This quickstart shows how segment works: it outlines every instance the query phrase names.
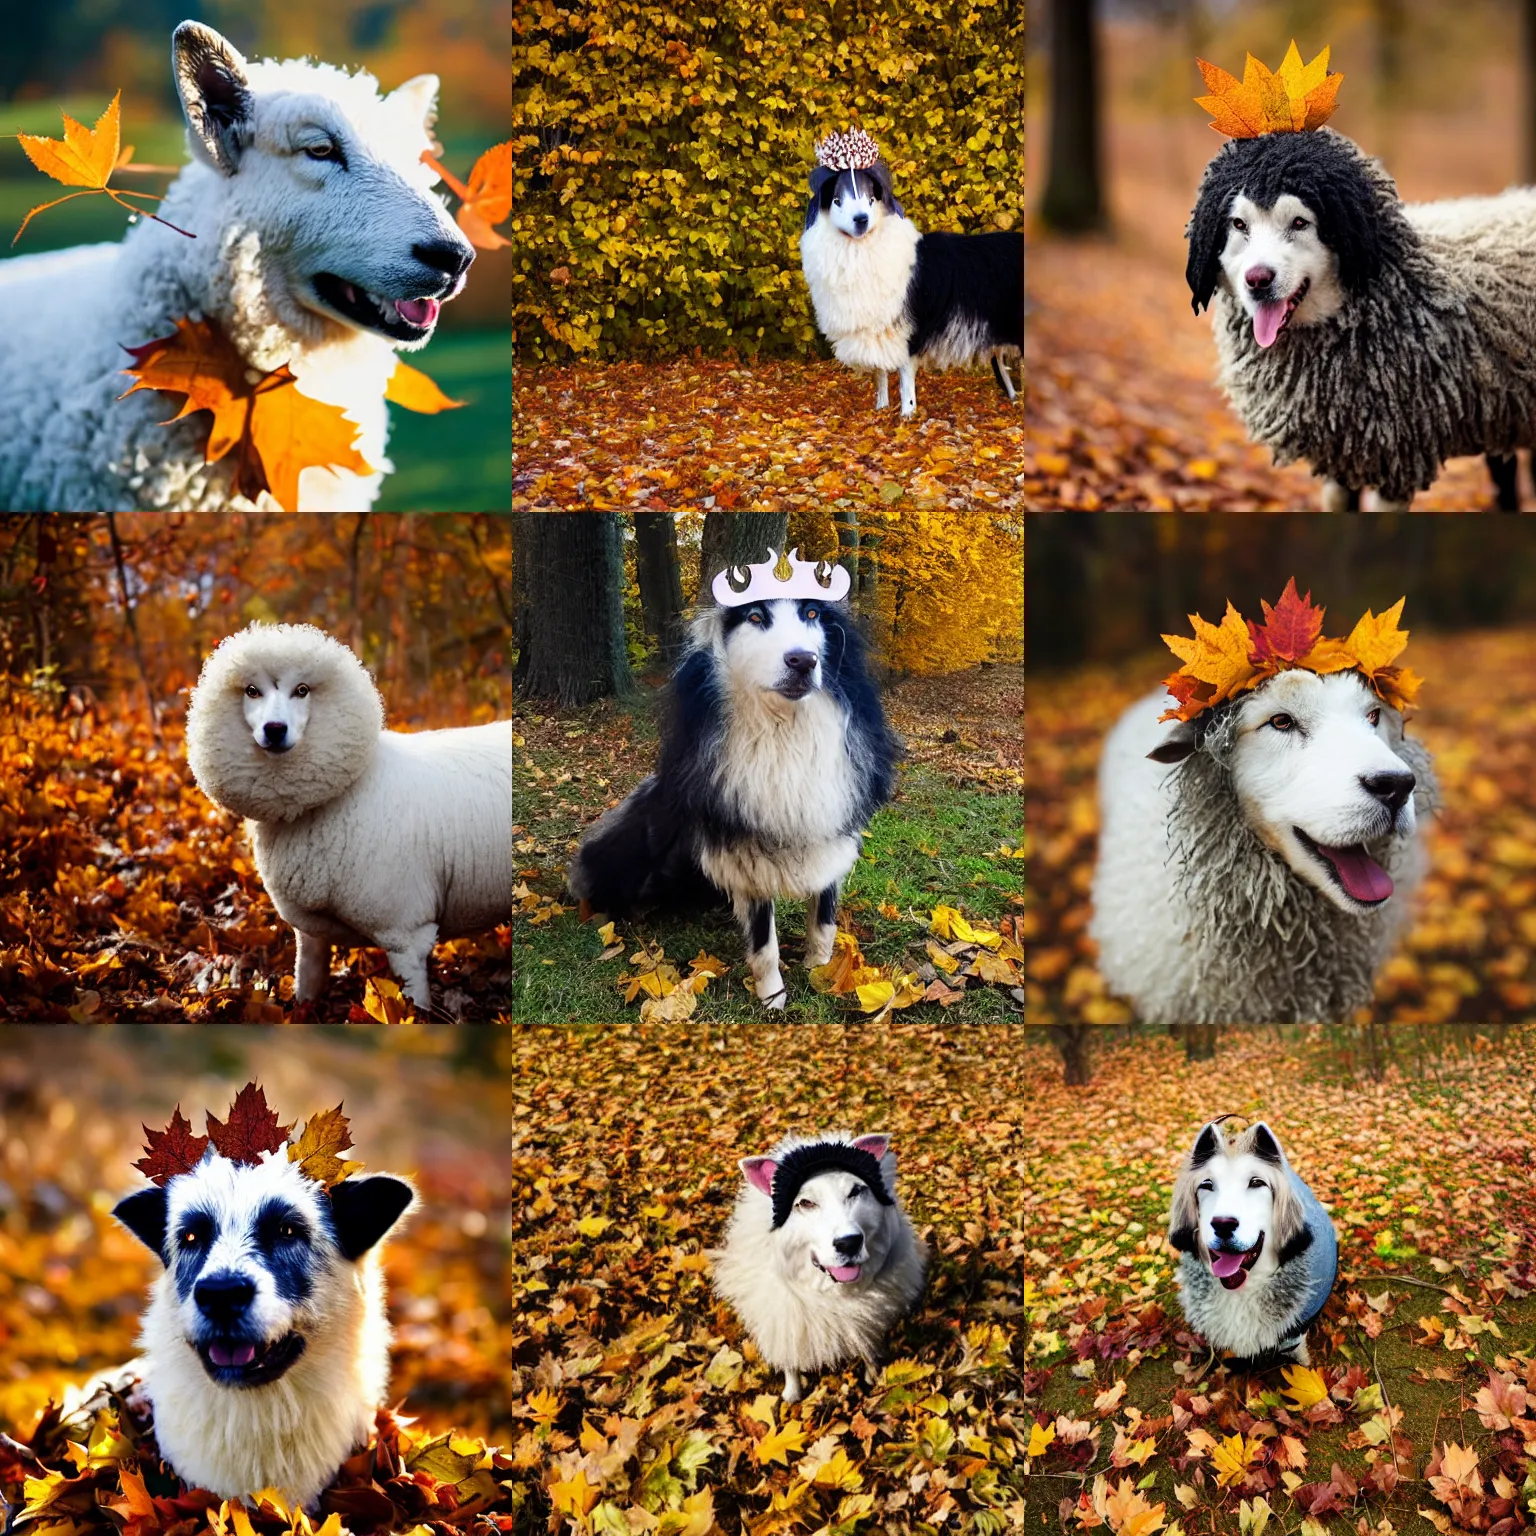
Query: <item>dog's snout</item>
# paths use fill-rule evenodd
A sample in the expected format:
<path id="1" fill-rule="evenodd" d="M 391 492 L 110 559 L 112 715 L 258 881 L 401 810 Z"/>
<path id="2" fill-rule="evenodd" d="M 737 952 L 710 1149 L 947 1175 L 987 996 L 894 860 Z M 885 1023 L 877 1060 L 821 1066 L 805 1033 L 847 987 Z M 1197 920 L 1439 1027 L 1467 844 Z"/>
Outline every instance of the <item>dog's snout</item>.
<path id="1" fill-rule="evenodd" d="M 1262 265 L 1256 265 L 1247 269 L 1244 275 L 1245 282 L 1249 290 L 1256 293 L 1268 288 L 1274 281 L 1276 274 L 1273 268 Z"/>
<path id="2" fill-rule="evenodd" d="M 418 261 L 455 279 L 467 270 L 474 258 L 473 250 L 459 244 L 445 241 L 431 241 L 413 244 L 412 255 Z"/>
<path id="3" fill-rule="evenodd" d="M 1239 1224 L 1238 1219 L 1231 1217 L 1212 1217 L 1211 1226 L 1217 1237 L 1224 1241 L 1229 1240 L 1235 1233 Z"/>
<path id="4" fill-rule="evenodd" d="M 853 225 L 858 232 L 862 233 L 867 229 L 869 222 L 869 215 L 863 212 L 859 212 L 853 216 Z"/>
<path id="5" fill-rule="evenodd" d="M 197 1308 L 213 1322 L 227 1324 L 237 1321 L 252 1303 L 256 1293 L 255 1285 L 249 1280 L 233 1274 L 221 1274 L 201 1279 L 193 1290 Z"/>
<path id="6" fill-rule="evenodd" d="M 832 1244 L 840 1257 L 850 1260 L 856 1258 L 863 1246 L 862 1234 L 854 1233 L 835 1237 Z"/>
<path id="7" fill-rule="evenodd" d="M 270 721 L 265 723 L 262 728 L 263 739 L 268 746 L 280 746 L 285 743 L 288 729 L 286 723 L 279 721 Z"/>
<path id="8" fill-rule="evenodd" d="M 1416 786 L 1416 777 L 1411 771 L 1404 769 L 1361 775 L 1359 781 L 1363 788 L 1394 814 L 1401 809 Z"/>
<path id="9" fill-rule="evenodd" d="M 784 656 L 784 663 L 789 670 L 801 676 L 809 676 L 817 664 L 816 654 L 806 650 L 797 649 L 786 652 Z"/>

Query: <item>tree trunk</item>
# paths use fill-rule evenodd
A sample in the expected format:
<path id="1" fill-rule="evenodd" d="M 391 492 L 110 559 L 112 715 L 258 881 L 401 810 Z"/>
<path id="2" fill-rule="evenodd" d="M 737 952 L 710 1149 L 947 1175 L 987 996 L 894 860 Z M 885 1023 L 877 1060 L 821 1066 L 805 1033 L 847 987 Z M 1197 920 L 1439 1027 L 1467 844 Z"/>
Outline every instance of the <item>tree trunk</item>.
<path id="1" fill-rule="evenodd" d="M 670 663 L 680 650 L 683 601 L 681 573 L 678 558 L 674 515 L 669 513 L 635 513 L 636 564 L 643 623 L 646 631 L 656 643 L 662 658 Z"/>
<path id="2" fill-rule="evenodd" d="M 1091 1071 L 1088 1042 L 1088 1031 L 1092 1025 L 1051 1025 L 1051 1031 L 1062 1059 L 1064 1071 L 1064 1083 L 1069 1086 L 1087 1085 L 1091 1078 Z"/>
<path id="3" fill-rule="evenodd" d="M 699 583 L 696 601 L 702 603 L 708 600 L 713 577 L 728 566 L 742 566 L 765 559 L 770 548 L 783 555 L 787 532 L 787 513 L 728 513 L 711 512 L 706 514 L 701 546 Z"/>
<path id="4" fill-rule="evenodd" d="M 1187 1061 L 1214 1060 L 1220 1025 L 1171 1025 L 1167 1026 L 1172 1037 L 1183 1042 Z"/>
<path id="5" fill-rule="evenodd" d="M 579 707 L 602 697 L 634 691 L 627 656 L 624 625 L 622 537 L 618 513 L 514 513 L 514 635 L 520 650 L 514 674 L 514 696 L 551 701 L 563 707 Z"/>
<path id="6" fill-rule="evenodd" d="M 850 581 L 850 601 L 856 597 L 858 584 L 858 558 L 860 543 L 860 534 L 857 510 L 833 511 L 832 516 L 836 529 L 839 545 L 837 561 L 848 573 Z"/>
<path id="7" fill-rule="evenodd" d="M 1096 6 L 1093 0 L 1051 0 L 1049 165 L 1047 184 L 1040 211 L 1045 224 L 1071 234 L 1102 228 L 1105 220 L 1101 178 L 1100 109 L 1096 47 Z"/>

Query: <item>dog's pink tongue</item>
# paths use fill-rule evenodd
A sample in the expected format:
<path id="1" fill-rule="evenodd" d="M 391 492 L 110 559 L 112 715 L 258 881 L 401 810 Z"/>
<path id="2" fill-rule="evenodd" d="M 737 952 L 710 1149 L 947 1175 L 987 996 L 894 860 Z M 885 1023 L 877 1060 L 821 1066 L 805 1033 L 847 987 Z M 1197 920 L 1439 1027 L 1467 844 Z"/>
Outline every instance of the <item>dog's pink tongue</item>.
<path id="1" fill-rule="evenodd" d="M 1367 854 L 1363 846 L 1331 847 L 1319 845 L 1319 849 L 1332 863 L 1346 891 L 1358 901 L 1372 903 L 1381 901 L 1393 893 L 1394 883 L 1385 870 Z"/>
<path id="2" fill-rule="evenodd" d="M 232 1348 L 216 1343 L 209 1345 L 209 1357 L 215 1366 L 226 1367 L 243 1367 L 252 1363 L 255 1357 L 255 1347 L 249 1343 L 239 1343 Z"/>
<path id="3" fill-rule="evenodd" d="M 1238 1272 L 1241 1267 L 1245 1255 L 1241 1253 L 1222 1252 L 1212 1256 L 1211 1267 L 1216 1278 L 1226 1279 Z"/>
<path id="4" fill-rule="evenodd" d="M 399 313 L 408 323 L 419 326 L 426 326 L 435 322 L 440 308 L 439 300 L 431 298 L 397 300 L 396 307 Z"/>
<path id="5" fill-rule="evenodd" d="M 827 1271 L 836 1282 L 843 1283 L 849 1283 L 855 1281 L 861 1276 L 862 1265 L 846 1265 L 844 1266 L 829 1266 Z"/>
<path id="6" fill-rule="evenodd" d="M 1268 348 L 1274 343 L 1284 323 L 1287 312 L 1287 303 L 1282 300 L 1262 302 L 1253 317 L 1253 327 L 1255 340 L 1261 348 Z"/>

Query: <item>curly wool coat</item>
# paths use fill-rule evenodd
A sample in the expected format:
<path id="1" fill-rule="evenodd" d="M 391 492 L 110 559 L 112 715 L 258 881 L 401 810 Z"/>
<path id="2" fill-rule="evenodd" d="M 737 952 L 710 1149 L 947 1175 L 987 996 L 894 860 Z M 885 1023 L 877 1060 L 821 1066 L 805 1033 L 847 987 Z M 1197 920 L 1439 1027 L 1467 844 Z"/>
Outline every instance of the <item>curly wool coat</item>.
<path id="1" fill-rule="evenodd" d="M 1209 303 L 1219 358 L 1219 382 L 1253 439 L 1271 447 L 1277 464 L 1307 459 L 1315 471 L 1354 491 L 1374 486 L 1388 500 L 1405 503 L 1432 483 L 1445 459 L 1462 454 L 1505 454 L 1536 445 L 1536 310 L 1530 299 L 1536 270 L 1536 189 L 1418 205 L 1404 204 L 1381 163 L 1329 128 L 1228 142 L 1208 164 L 1188 227 L 1188 280 L 1196 313 Z M 1220 263 L 1232 200 L 1240 192 L 1267 208 L 1284 192 L 1299 196 L 1316 215 L 1319 236 L 1334 254 L 1347 300 L 1339 315 L 1320 324 L 1288 327 L 1269 349 L 1259 347 L 1243 304 L 1221 284 Z"/>

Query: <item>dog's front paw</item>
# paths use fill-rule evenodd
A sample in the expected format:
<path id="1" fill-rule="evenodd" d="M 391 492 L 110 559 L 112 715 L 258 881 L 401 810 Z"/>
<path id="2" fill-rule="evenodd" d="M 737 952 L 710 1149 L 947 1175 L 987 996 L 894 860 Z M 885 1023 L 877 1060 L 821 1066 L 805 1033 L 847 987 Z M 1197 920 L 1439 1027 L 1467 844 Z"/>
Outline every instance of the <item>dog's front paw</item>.
<path id="1" fill-rule="evenodd" d="M 766 1008 L 782 1010 L 786 1007 L 787 990 L 780 974 L 776 971 L 770 975 L 757 981 L 754 988 L 757 996 Z"/>
<path id="2" fill-rule="evenodd" d="M 785 1403 L 793 1403 L 799 1401 L 803 1394 L 803 1389 L 800 1374 L 796 1371 L 786 1370 L 782 1398 Z"/>

